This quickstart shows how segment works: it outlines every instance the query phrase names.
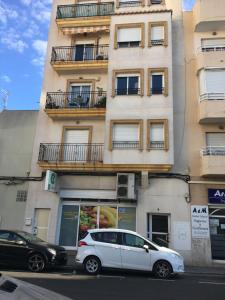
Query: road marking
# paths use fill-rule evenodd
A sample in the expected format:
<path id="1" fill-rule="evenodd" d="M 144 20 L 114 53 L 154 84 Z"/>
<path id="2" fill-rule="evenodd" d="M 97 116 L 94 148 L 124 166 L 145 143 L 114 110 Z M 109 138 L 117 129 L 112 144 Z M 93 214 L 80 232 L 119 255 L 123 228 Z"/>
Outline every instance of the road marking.
<path id="1" fill-rule="evenodd" d="M 201 284 L 206 284 L 219 285 L 225 285 L 225 282 L 211 282 L 204 281 L 200 282 L 197 283 Z"/>

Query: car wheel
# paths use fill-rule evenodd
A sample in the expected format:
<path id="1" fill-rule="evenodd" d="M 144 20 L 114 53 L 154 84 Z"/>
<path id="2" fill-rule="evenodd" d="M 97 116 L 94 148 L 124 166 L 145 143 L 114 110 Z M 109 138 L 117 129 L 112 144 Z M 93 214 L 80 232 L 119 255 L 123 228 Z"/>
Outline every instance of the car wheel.
<path id="1" fill-rule="evenodd" d="M 87 258 L 86 258 L 84 262 L 84 266 L 85 270 L 88 274 L 94 275 L 99 273 L 101 268 L 101 264 L 100 260 L 96 257 L 95 256 L 91 256 Z"/>
<path id="2" fill-rule="evenodd" d="M 159 261 L 155 263 L 153 270 L 154 274 L 157 278 L 166 279 L 170 277 L 173 271 L 171 265 L 166 261 Z"/>
<path id="3" fill-rule="evenodd" d="M 44 270 L 45 266 L 45 261 L 42 255 L 38 253 L 33 253 L 35 254 L 30 255 L 28 259 L 28 269 L 33 272 L 40 272 Z"/>

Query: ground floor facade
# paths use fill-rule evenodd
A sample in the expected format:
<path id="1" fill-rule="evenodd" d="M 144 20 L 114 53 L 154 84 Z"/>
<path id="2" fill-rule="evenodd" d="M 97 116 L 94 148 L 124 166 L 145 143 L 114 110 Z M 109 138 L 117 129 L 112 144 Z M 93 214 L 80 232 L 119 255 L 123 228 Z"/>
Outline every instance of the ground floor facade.
<path id="1" fill-rule="evenodd" d="M 176 250 L 184 256 L 186 265 L 211 265 L 216 261 L 225 262 L 225 256 L 218 254 L 218 241 L 221 248 L 225 242 L 224 228 L 225 220 L 225 207 L 221 204 L 209 204 L 203 187 L 199 190 L 198 186 L 181 179 L 171 176 L 167 178 L 148 177 L 144 185 L 140 177 L 137 181 L 136 173 L 135 189 L 136 195 L 135 199 L 117 199 L 117 174 L 108 176 L 72 175 L 63 175 L 58 177 L 57 192 L 44 191 L 44 182 L 31 182 L 29 188 L 24 229 L 34 233 L 43 239 L 63 246 L 69 250 L 76 250 L 78 241 L 86 230 L 90 228 L 116 228 L 127 229 L 136 231 L 145 237 L 161 245 Z"/>

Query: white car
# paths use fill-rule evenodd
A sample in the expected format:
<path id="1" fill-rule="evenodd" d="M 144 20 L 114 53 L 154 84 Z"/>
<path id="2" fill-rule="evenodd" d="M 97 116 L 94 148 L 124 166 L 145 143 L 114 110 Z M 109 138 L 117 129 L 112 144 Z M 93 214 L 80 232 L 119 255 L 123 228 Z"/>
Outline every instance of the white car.
<path id="1" fill-rule="evenodd" d="M 147 271 L 153 271 L 158 278 L 168 278 L 173 273 L 184 273 L 184 266 L 183 257 L 178 253 L 170 249 L 163 247 L 161 247 L 151 242 L 137 233 L 132 231 L 119 229 L 95 229 L 91 230 L 88 230 L 84 238 L 79 241 L 78 250 L 76 258 L 76 265 L 82 265 L 87 273 L 92 274 L 99 274 L 101 267 Z"/>

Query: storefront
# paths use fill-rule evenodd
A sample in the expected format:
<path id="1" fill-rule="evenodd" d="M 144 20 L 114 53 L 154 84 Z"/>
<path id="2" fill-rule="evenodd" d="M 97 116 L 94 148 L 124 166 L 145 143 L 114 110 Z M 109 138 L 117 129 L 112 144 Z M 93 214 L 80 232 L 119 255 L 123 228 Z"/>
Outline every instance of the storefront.
<path id="1" fill-rule="evenodd" d="M 211 245 L 212 259 L 215 260 L 225 260 L 225 189 L 208 189 L 209 214 L 210 237 L 211 241 Z"/>
<path id="2" fill-rule="evenodd" d="M 77 242 L 88 229 L 103 228 L 116 228 L 132 230 L 136 231 L 136 205 L 133 204 L 108 202 L 103 200 L 99 201 L 96 199 L 95 201 L 91 201 L 88 199 L 63 199 L 60 212 L 58 240 L 59 244 L 69 249 L 73 249 L 77 247 Z"/>

